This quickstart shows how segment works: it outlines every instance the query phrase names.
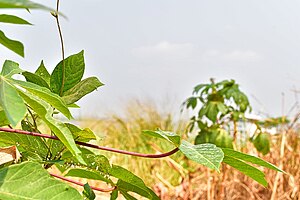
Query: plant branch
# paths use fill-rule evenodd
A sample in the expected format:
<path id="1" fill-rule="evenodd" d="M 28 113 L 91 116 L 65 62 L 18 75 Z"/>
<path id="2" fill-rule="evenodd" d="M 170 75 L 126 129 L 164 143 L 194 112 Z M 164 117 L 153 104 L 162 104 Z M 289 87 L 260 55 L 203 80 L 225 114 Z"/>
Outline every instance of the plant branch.
<path id="1" fill-rule="evenodd" d="M 113 152 L 123 154 L 140 157 L 149 158 L 160 158 L 169 156 L 175 153 L 180 149 L 176 148 L 168 152 L 160 154 L 146 154 L 134 152 L 127 151 L 125 150 L 121 150 L 113 148 L 100 146 L 83 142 L 77 141 L 74 142 L 79 145 L 88 147 L 101 150 Z M 13 133 L 29 135 L 33 136 L 46 138 L 55 140 L 59 140 L 60 139 L 55 136 L 52 136 L 50 135 L 33 132 L 26 131 L 22 130 L 7 128 L 0 127 L 0 132 L 9 132 Z"/>
<path id="2" fill-rule="evenodd" d="M 82 183 L 71 179 L 66 178 L 62 176 L 57 175 L 52 173 L 48 173 L 52 176 L 59 179 L 72 183 L 78 185 L 83 186 L 86 185 Z M 113 191 L 118 187 L 114 186 L 115 187 L 105 189 L 92 186 L 90 186 L 91 189 L 102 192 L 111 192 Z"/>
<path id="3" fill-rule="evenodd" d="M 59 34 L 60 41 L 61 45 L 62 63 L 62 84 L 60 90 L 60 96 L 62 96 L 64 87 L 65 79 L 65 61 L 64 44 L 62 32 L 59 20 L 59 6 L 60 0 L 57 0 L 56 5 L 56 9 L 55 13 L 53 13 L 51 14 L 55 17 L 58 30 Z"/>

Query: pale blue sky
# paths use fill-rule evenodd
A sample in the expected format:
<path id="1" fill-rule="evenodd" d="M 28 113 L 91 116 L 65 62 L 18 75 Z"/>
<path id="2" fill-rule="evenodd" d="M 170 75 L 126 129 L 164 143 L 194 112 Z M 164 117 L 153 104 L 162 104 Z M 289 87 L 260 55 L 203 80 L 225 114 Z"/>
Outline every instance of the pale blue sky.
<path id="1" fill-rule="evenodd" d="M 86 76 L 96 75 L 106 85 L 79 103 L 82 107 L 82 113 L 86 115 L 99 116 L 110 110 L 116 110 L 129 99 L 136 97 L 149 97 L 159 102 L 164 102 L 167 97 L 178 111 L 180 105 L 191 93 L 193 88 L 196 84 L 209 81 L 210 76 L 220 80 L 232 78 L 239 83 L 242 90 L 249 96 L 255 111 L 262 111 L 272 114 L 281 114 L 281 93 L 285 92 L 285 103 L 286 113 L 295 101 L 295 95 L 291 90 L 300 88 L 300 2 L 295 0 L 284 1 L 278 0 L 185 0 L 88 0 L 84 1 L 68 0 L 61 0 L 61 10 L 70 20 L 61 19 L 66 48 L 66 56 L 85 49 L 86 67 Z M 31 15 L 25 11 L 16 12 L 35 25 L 31 27 L 6 25 L 1 24 L 1 29 L 5 31 L 8 36 L 23 41 L 26 55 L 25 59 L 17 56 L 0 46 L 1 55 L 0 60 L 11 59 L 20 63 L 22 68 L 31 71 L 37 67 L 42 59 L 49 68 L 53 69 L 61 58 L 59 41 L 54 18 L 46 12 L 32 10 Z M 45 1 L 37 1 L 55 8 L 55 1 Z M 251 96 L 253 95 L 260 101 L 262 106 Z"/>

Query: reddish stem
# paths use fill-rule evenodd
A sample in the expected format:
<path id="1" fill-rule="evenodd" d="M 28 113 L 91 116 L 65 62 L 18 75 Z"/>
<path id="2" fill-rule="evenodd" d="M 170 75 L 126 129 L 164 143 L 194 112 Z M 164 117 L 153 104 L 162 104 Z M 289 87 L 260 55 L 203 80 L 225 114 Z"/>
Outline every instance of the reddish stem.
<path id="1" fill-rule="evenodd" d="M 158 154 L 145 154 L 116 149 L 115 148 L 105 147 L 87 143 L 76 141 L 75 142 L 76 144 L 84 146 L 101 150 L 113 152 L 123 154 L 140 157 L 151 158 L 160 158 L 169 156 L 175 153 L 180 149 L 176 148 L 166 153 Z M 20 134 L 22 134 L 34 136 L 46 138 L 55 140 L 59 140 L 59 138 L 55 136 L 50 136 L 50 135 L 33 132 L 26 131 L 22 130 L 7 128 L 0 127 L 0 131 L 5 132 L 10 132 Z"/>
<path id="2" fill-rule="evenodd" d="M 78 185 L 83 186 L 86 185 L 82 183 L 71 179 L 66 178 L 62 176 L 57 175 L 52 173 L 49 174 L 52 176 L 71 183 Z M 110 192 L 116 189 L 116 186 L 113 186 L 115 187 L 105 189 L 92 186 L 90 186 L 90 188 L 97 191 L 106 192 Z"/>

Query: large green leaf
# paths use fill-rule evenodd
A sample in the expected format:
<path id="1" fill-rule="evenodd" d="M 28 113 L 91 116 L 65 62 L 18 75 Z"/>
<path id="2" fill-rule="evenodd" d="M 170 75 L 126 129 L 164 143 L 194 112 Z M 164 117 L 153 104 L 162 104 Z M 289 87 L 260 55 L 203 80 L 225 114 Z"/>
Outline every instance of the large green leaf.
<path id="1" fill-rule="evenodd" d="M 149 199 L 159 199 L 159 197 L 150 189 L 146 186 L 142 179 L 141 179 L 135 175 L 131 172 L 119 166 L 113 165 L 110 171 L 110 175 L 111 175 L 119 179 L 117 185 L 118 190 L 123 191 L 131 191 L 136 193 Z"/>
<path id="2" fill-rule="evenodd" d="M 234 158 L 238 159 L 255 164 L 274 170 L 285 173 L 285 172 L 274 165 L 268 162 L 263 160 L 260 158 L 246 154 L 236 151 L 235 151 L 232 149 L 226 148 L 222 148 L 222 152 L 223 151 L 225 156 Z"/>
<path id="3" fill-rule="evenodd" d="M 19 95 L 15 88 L 8 81 L 5 77 L 0 75 L 0 105 L 4 111 L 7 118 L 12 125 L 15 126 L 23 119 L 27 111 L 26 107 L 23 100 Z"/>
<path id="4" fill-rule="evenodd" d="M 184 155 L 188 158 L 198 163 L 208 167 L 217 170 L 219 173 L 220 163 L 222 162 L 224 155 L 222 150 L 215 145 L 210 143 L 194 145 L 184 140 L 180 144 L 179 148 Z"/>
<path id="5" fill-rule="evenodd" d="M 7 200 L 23 200 L 27 199 L 36 200 L 48 199 L 55 200 L 67 199 L 78 200 L 83 199 L 78 191 L 67 184 L 50 177 L 48 173 L 40 164 L 32 162 L 23 162 L 22 164 L 14 165 L 4 168 L 0 170 L 0 199 Z"/>
<path id="6" fill-rule="evenodd" d="M 0 22 L 4 23 L 19 24 L 32 25 L 32 24 L 25 20 L 19 17 L 13 15 L 1 14 L 0 15 Z"/>
<path id="7" fill-rule="evenodd" d="M 22 43 L 18 41 L 10 39 L 0 30 L 0 44 L 1 44 L 12 51 L 21 56 L 24 57 L 24 47 Z M 0 5 L 1 7 L 1 3 L 0 1 Z"/>
<path id="8" fill-rule="evenodd" d="M 31 94 L 20 89 L 18 89 L 19 93 L 26 102 L 35 112 L 46 124 L 54 133 L 67 148 L 79 161 L 80 162 L 84 163 L 84 162 L 80 154 L 81 154 L 80 150 L 77 147 L 71 133 L 65 124 L 59 121 L 52 117 L 53 112 L 53 108 L 47 103 L 41 99 Z"/>
<path id="9" fill-rule="evenodd" d="M 40 65 L 36 71 L 35 70 L 35 74 L 42 78 L 47 84 L 48 85 L 50 86 L 50 78 L 51 76 L 45 66 L 43 61 L 41 61 Z"/>
<path id="10" fill-rule="evenodd" d="M 180 145 L 181 141 L 181 140 L 180 136 L 172 132 L 165 131 L 159 130 L 154 131 L 146 130 L 144 131 L 143 132 L 143 133 L 153 137 L 164 139 L 168 141 L 178 147 Z"/>
<path id="11" fill-rule="evenodd" d="M 61 94 L 60 97 L 65 92 L 75 86 L 82 79 L 85 68 L 84 57 L 84 51 L 82 51 L 77 54 L 72 55 L 65 59 L 64 62 L 64 67 L 66 68 L 63 68 L 63 63 L 62 61 L 56 66 L 51 75 L 50 84 L 50 86 L 53 92 L 57 94 Z"/>
<path id="12" fill-rule="evenodd" d="M 63 93 L 63 98 L 68 105 L 78 101 L 79 100 L 86 95 L 92 92 L 104 84 L 99 81 L 98 78 L 94 77 L 90 77 L 81 81 L 73 87 L 67 91 Z"/>
<path id="13" fill-rule="evenodd" d="M 46 88 L 50 89 L 50 88 L 47 82 L 41 77 L 33 73 L 29 72 L 25 71 L 27 72 L 23 72 L 22 74 L 25 78 L 27 82 L 29 82 L 33 83 L 42 87 L 46 87 Z"/>
<path id="14" fill-rule="evenodd" d="M 70 169 L 66 175 L 64 176 L 67 176 L 83 178 L 95 180 L 105 181 L 103 182 L 111 183 L 112 181 L 100 173 L 99 172 L 85 169 Z"/>
<path id="15" fill-rule="evenodd" d="M 268 183 L 267 182 L 265 179 L 265 176 L 263 172 L 252 166 L 238 159 L 231 157 L 229 157 L 225 155 L 223 161 L 225 163 L 240 171 L 241 172 L 250 177 L 259 183 L 265 186 L 267 186 Z"/>
<path id="16" fill-rule="evenodd" d="M 23 88 L 24 88 L 29 91 L 37 97 L 38 97 L 46 102 L 51 105 L 59 111 L 69 119 L 72 118 L 71 114 L 67 106 L 60 96 L 56 95 L 58 94 L 53 93 L 48 89 L 29 82 L 26 82 L 17 80 L 13 80 L 12 84 L 13 83 L 14 83 Z"/>

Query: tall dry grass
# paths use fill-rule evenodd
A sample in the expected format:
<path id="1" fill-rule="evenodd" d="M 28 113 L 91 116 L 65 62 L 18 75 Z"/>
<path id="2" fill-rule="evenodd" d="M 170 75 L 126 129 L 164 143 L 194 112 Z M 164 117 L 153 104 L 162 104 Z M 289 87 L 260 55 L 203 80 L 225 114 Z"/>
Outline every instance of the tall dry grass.
<path id="1" fill-rule="evenodd" d="M 288 199 L 300 199 L 300 135 L 297 127 L 293 127 L 272 137 L 271 152 L 265 156 L 258 154 L 251 143 L 247 144 L 247 148 L 244 148 L 244 152 L 254 155 L 257 155 L 265 160 L 282 168 L 287 174 L 279 173 L 266 169 L 261 168 L 265 173 L 269 185 L 265 188 L 239 172 L 225 165 L 222 166 L 222 173 L 219 174 L 204 167 L 187 160 L 180 154 L 176 154 L 170 157 L 161 159 L 146 159 L 102 152 L 107 155 L 112 163 L 120 165 L 132 171 L 143 179 L 163 200 L 180 199 L 186 200 L 191 199 L 195 200 L 202 199 L 254 200 L 277 199 L 283 200 Z M 141 134 L 142 130 L 154 130 L 158 128 L 176 132 L 185 136 L 184 132 L 189 120 L 177 120 L 173 118 L 174 113 L 159 110 L 153 103 L 142 103 L 139 101 L 134 101 L 129 103 L 122 116 L 114 114 L 108 116 L 104 119 L 97 120 L 93 119 L 80 121 L 83 127 L 89 127 L 97 133 L 102 140 L 98 141 L 100 145 L 139 152 L 148 153 L 166 152 L 172 148 L 165 142 L 145 136 Z"/>

